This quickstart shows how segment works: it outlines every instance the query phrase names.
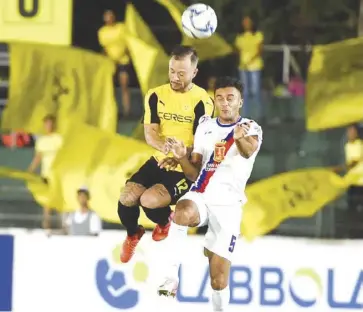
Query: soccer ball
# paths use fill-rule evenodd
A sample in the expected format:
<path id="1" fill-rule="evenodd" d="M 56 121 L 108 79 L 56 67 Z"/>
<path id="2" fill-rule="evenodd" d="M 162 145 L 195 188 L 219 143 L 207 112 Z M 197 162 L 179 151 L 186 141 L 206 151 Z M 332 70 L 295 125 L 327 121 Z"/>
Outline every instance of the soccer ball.
<path id="1" fill-rule="evenodd" d="M 209 6 L 205 4 L 198 3 L 190 6 L 183 12 L 182 19 L 182 25 L 184 33 L 189 37 L 201 39 L 210 37 L 216 30 L 217 26 L 217 17 L 214 10 Z"/>

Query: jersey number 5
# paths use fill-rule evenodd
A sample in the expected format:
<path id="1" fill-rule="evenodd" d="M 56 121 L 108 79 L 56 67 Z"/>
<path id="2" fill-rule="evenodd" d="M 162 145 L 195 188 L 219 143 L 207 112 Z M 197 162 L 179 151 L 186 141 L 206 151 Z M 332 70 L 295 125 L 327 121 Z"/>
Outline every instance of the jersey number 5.
<path id="1" fill-rule="evenodd" d="M 228 251 L 229 249 L 229 253 L 230 252 L 232 253 L 234 250 L 236 242 L 236 236 L 232 235 L 229 247 Z"/>

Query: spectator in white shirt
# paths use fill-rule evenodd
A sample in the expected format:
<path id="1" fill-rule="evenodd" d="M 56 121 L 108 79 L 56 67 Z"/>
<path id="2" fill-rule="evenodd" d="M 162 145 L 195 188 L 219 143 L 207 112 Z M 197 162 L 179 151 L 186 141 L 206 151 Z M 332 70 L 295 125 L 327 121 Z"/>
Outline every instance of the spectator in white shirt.
<path id="1" fill-rule="evenodd" d="M 102 222 L 98 215 L 90 209 L 89 205 L 90 195 L 89 190 L 84 187 L 77 190 L 77 196 L 80 207 L 76 212 L 70 213 L 66 220 L 67 233 L 70 235 L 97 236 L 101 232 L 102 228 Z"/>

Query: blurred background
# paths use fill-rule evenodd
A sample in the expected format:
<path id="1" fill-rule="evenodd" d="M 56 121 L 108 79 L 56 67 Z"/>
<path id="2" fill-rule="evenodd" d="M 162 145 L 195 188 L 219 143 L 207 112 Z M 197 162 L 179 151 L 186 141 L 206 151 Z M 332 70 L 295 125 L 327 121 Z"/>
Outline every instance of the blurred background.
<path id="1" fill-rule="evenodd" d="M 205 41 L 188 39 L 181 31 L 180 17 L 184 9 L 195 1 L 176 0 L 0 0 L 0 232 L 6 235 L 0 235 L 0 311 L 16 311 L 115 310 L 143 311 L 150 308 L 149 295 L 156 290 L 146 291 L 138 284 L 124 292 L 127 285 L 146 281 L 151 265 L 157 271 L 163 249 L 144 239 L 134 261 L 111 272 L 111 262 L 119 264 L 119 244 L 124 234 L 117 218 L 117 198 L 125 182 L 152 153 L 144 141 L 141 121 L 143 114 L 143 98 L 148 89 L 167 82 L 168 55 L 176 44 L 192 44 L 200 56 L 199 72 L 194 82 L 205 88 L 212 96 L 216 77 L 228 75 L 242 78 L 245 86 L 245 104 L 241 113 L 256 120 L 262 126 L 264 139 L 247 188 L 247 194 L 251 201 L 245 207 L 245 224 L 252 238 L 264 233 L 268 236 L 249 244 L 245 242 L 231 274 L 231 290 L 244 287 L 250 296 L 240 300 L 232 294 L 231 304 L 239 311 L 241 305 L 252 305 L 252 312 L 269 305 L 274 312 L 277 306 L 293 312 L 298 307 L 307 307 L 312 311 L 345 311 L 363 308 L 358 296 L 362 282 L 363 195 L 363 36 L 363 0 L 203 0 L 215 9 L 219 22 L 217 33 Z M 202 235 L 206 228 L 192 231 L 189 259 L 183 265 L 182 281 L 193 294 L 178 292 L 178 301 L 197 311 L 208 311 L 204 294 L 207 278 L 206 263 L 201 253 Z M 323 292 L 324 301 L 302 301 L 281 283 L 293 279 L 306 265 L 319 271 L 303 271 Z M 278 301 L 269 301 L 264 296 L 264 289 L 277 289 Z M 278 282 L 272 285 L 263 273 L 267 267 Z M 333 297 L 337 285 L 342 286 L 337 293 L 345 302 L 337 304 Z M 142 215 L 140 221 L 149 230 L 155 226 Z M 238 281 L 234 273 L 242 271 L 246 277 L 246 282 Z M 300 294 L 310 294 L 310 284 L 304 284 Z M 254 61 L 246 64 L 247 53 L 255 53 Z M 250 286 L 251 278 L 258 274 L 258 286 Z M 65 237 L 79 234 L 101 237 Z M 124 57 L 115 60 L 114 51 Z M 345 277 L 339 283 L 334 274 Z M 74 116 L 79 122 L 67 124 Z M 271 259 L 269 249 L 277 255 Z M 260 292 L 260 297 L 251 295 Z"/>
<path id="2" fill-rule="evenodd" d="M 217 75 L 240 75 L 238 46 L 234 46 L 237 36 L 243 35 L 243 19 L 250 18 L 257 31 L 263 34 L 263 65 L 258 69 L 261 73 L 261 82 L 250 90 L 256 90 L 261 96 L 253 98 L 249 114 L 261 124 L 264 130 L 264 141 L 251 177 L 250 183 L 284 172 L 311 167 L 336 167 L 346 163 L 345 146 L 347 141 L 345 121 L 341 126 L 316 132 L 308 131 L 306 127 L 305 93 L 312 47 L 357 37 L 363 32 L 362 18 L 358 15 L 363 4 L 358 0 L 341 1 L 333 0 L 316 2 L 308 0 L 250 1 L 225 0 L 220 1 L 206 0 L 215 10 L 219 18 L 218 33 L 234 51 L 212 59 L 203 60 L 200 65 L 200 71 L 194 82 L 210 90 Z M 69 12 L 54 12 L 63 24 L 58 25 L 58 20 L 50 29 L 45 22 L 33 20 L 38 26 L 35 35 L 33 29 L 22 30 L 9 23 L 14 12 L 5 6 L 7 1 L 2 1 L 5 14 L 1 27 L 0 38 L 3 42 L 0 46 L 0 113 L 6 109 L 10 92 L 11 54 L 8 41 L 37 42 L 66 45 L 100 53 L 104 51 L 99 40 L 98 31 L 104 24 L 104 12 L 112 9 L 118 22 L 125 22 L 126 2 L 119 0 L 74 0 L 69 2 Z M 355 208 L 349 209 L 347 195 L 343 195 L 310 217 L 288 219 L 271 233 L 282 235 L 337 238 L 348 237 L 363 237 L 362 198 L 357 200 L 361 203 Z M 42 214 L 40 208 L 22 182 L 2 178 L 0 182 L 0 227 L 11 227 L 37 228 L 41 226 Z M 134 56 L 128 69 L 129 86 L 123 91 L 118 74 L 114 75 L 114 94 L 118 109 L 117 132 L 130 137 L 134 134 L 143 113 L 143 97 L 135 67 Z M 182 34 L 166 7 L 155 1 L 134 0 L 133 5 L 166 54 L 170 53 L 173 46 L 182 42 Z M 35 136 L 22 138 L 3 130 L 0 152 L 0 165 L 25 170 L 33 159 Z M 125 114 L 122 91 L 130 94 L 129 112 Z M 104 228 L 117 228 L 120 226 L 104 222 Z M 31 6 L 31 1 L 25 1 L 25 5 Z M 186 6 L 192 1 L 182 1 Z M 357 122 L 358 135 L 361 130 Z M 25 111 L 28 103 L 23 103 Z M 139 58 L 144 57 L 140 50 Z M 347 105 L 346 109 L 355 110 Z M 57 37 L 59 31 L 64 32 Z"/>

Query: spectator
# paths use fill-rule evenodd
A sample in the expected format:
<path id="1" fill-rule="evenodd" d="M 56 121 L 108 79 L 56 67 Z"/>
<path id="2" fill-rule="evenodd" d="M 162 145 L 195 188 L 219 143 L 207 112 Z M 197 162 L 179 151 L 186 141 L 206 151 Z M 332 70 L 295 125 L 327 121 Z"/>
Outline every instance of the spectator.
<path id="1" fill-rule="evenodd" d="M 208 83 L 208 87 L 207 91 L 209 95 L 213 100 L 214 98 L 214 94 L 215 86 L 217 78 L 215 76 L 211 76 L 210 78 L 209 76 Z"/>
<path id="2" fill-rule="evenodd" d="M 212 99 L 214 102 L 214 96 L 215 86 L 217 78 L 218 77 L 212 76 L 208 78 L 208 87 L 207 92 L 208 94 Z M 216 106 L 215 107 L 215 111 L 214 109 L 213 117 L 217 117 L 218 115 L 218 110 Z"/>
<path id="3" fill-rule="evenodd" d="M 348 205 L 350 210 L 354 211 L 363 210 L 363 141 L 359 138 L 358 134 L 358 130 L 357 126 L 352 125 L 347 128 L 347 135 L 348 141 L 345 145 L 345 150 L 346 164 L 348 170 L 354 168 L 357 172 L 362 174 L 362 178 L 358 180 L 356 184 L 351 186 L 348 190 Z"/>
<path id="4" fill-rule="evenodd" d="M 116 70 L 122 93 L 123 116 L 126 118 L 130 115 L 130 94 L 128 85 L 129 81 L 129 76 L 128 72 L 130 65 L 130 60 L 127 49 L 127 41 L 126 43 L 127 30 L 125 24 L 120 22 L 116 22 L 116 18 L 114 12 L 110 10 L 106 10 L 103 17 L 105 25 L 100 28 L 98 32 L 98 36 L 99 42 L 103 49 L 105 54 L 116 63 Z"/>
<path id="5" fill-rule="evenodd" d="M 29 167 L 28 166 L 28 171 L 32 173 L 37 170 L 40 165 L 41 168 L 41 175 L 45 183 L 49 183 L 50 170 L 56 155 L 62 144 L 62 138 L 56 131 L 56 117 L 52 115 L 48 115 L 43 118 L 44 123 L 45 135 L 37 137 L 35 144 L 35 153 L 32 161 Z M 50 217 L 51 209 L 48 207 L 43 207 L 43 223 L 42 225 L 45 230 L 50 230 Z"/>
<path id="6" fill-rule="evenodd" d="M 66 225 L 68 234 L 73 235 L 93 236 L 97 236 L 101 232 L 102 228 L 102 222 L 98 215 L 90 209 L 89 204 L 90 197 L 89 190 L 84 187 L 77 190 L 77 197 L 80 209 L 70 214 L 69 215 L 66 220 Z"/>
<path id="7" fill-rule="evenodd" d="M 243 18 L 242 23 L 243 29 L 243 33 L 237 36 L 235 41 L 235 45 L 240 54 L 239 71 L 240 78 L 244 84 L 244 97 L 243 112 L 245 116 L 249 116 L 251 113 L 251 100 L 253 96 L 256 107 L 257 118 L 262 117 L 261 94 L 261 72 L 263 68 L 263 61 L 262 56 L 263 42 L 264 38 L 263 33 L 257 30 L 251 18 L 248 16 Z"/>

